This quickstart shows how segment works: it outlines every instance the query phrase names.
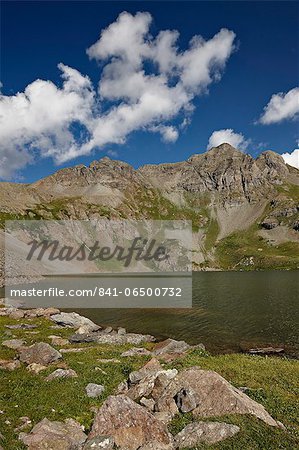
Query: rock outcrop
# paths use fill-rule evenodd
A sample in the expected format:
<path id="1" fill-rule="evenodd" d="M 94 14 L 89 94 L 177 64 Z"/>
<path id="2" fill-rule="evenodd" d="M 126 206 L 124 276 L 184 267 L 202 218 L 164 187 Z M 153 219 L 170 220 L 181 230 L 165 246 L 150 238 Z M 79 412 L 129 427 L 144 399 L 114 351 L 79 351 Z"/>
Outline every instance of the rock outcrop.
<path id="1" fill-rule="evenodd" d="M 148 411 L 143 407 L 139 405 L 129 398 L 123 395 L 117 396 L 110 396 L 103 404 L 96 415 L 89 437 L 90 438 L 103 435 L 113 436 L 116 445 L 123 449 L 130 450 L 136 450 L 152 442 L 158 446 L 152 448 L 163 448 L 165 450 L 169 450 L 173 449 L 173 439 L 166 427 L 162 422 L 158 420 Z"/>

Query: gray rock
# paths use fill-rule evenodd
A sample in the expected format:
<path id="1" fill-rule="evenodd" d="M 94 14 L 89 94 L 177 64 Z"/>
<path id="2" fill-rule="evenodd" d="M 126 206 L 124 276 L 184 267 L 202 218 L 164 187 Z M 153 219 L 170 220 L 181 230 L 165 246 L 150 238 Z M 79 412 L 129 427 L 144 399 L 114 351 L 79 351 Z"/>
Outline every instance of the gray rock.
<path id="1" fill-rule="evenodd" d="M 108 334 L 112 332 L 113 330 L 113 328 L 109 326 L 110 327 L 106 327 L 102 332 L 104 334 Z"/>
<path id="2" fill-rule="evenodd" d="M 156 340 L 155 339 L 154 337 L 150 335 L 146 335 L 131 333 L 127 333 L 126 335 L 110 334 L 102 334 L 97 337 L 96 342 L 102 344 L 106 344 L 104 343 L 117 345 L 130 344 L 137 345 L 148 342 L 152 342 Z"/>
<path id="3" fill-rule="evenodd" d="M 27 364 L 38 363 L 36 364 L 47 365 L 56 361 L 62 357 L 60 353 L 48 344 L 43 342 L 33 344 L 29 347 L 24 347 L 19 350 L 19 357 L 21 361 Z"/>
<path id="4" fill-rule="evenodd" d="M 102 393 L 104 392 L 105 388 L 103 385 L 101 385 L 93 383 L 89 383 L 85 388 L 87 396 L 91 398 L 95 398 L 101 396 Z"/>
<path id="5" fill-rule="evenodd" d="M 20 310 L 13 310 L 9 315 L 10 318 L 15 319 L 19 319 L 24 318 L 25 314 L 24 311 Z"/>
<path id="6" fill-rule="evenodd" d="M 24 346 L 25 342 L 24 340 L 20 339 L 12 339 L 10 340 L 6 340 L 2 342 L 2 345 L 8 348 L 13 349 L 18 349 Z"/>
<path id="7" fill-rule="evenodd" d="M 64 346 L 69 344 L 70 342 L 66 339 L 62 338 L 61 336 L 51 335 L 47 337 L 52 340 L 51 341 L 52 345 L 60 346 Z"/>
<path id="8" fill-rule="evenodd" d="M 133 372 L 129 375 L 129 379 L 127 384 L 127 388 L 123 387 L 127 396 L 134 400 L 143 397 L 151 397 L 155 400 L 160 397 L 161 394 L 169 383 L 178 373 L 176 369 L 168 370 L 164 370 L 157 359 L 153 358 L 144 366 L 138 371 Z"/>
<path id="9" fill-rule="evenodd" d="M 129 382 L 132 384 L 136 383 L 144 378 L 155 374 L 163 369 L 161 365 L 157 359 L 153 357 L 150 361 L 145 364 L 142 368 L 137 371 L 134 371 L 129 374 Z"/>
<path id="10" fill-rule="evenodd" d="M 112 436 L 100 436 L 93 438 L 84 444 L 83 450 L 113 450 L 114 448 L 114 440 Z"/>
<path id="11" fill-rule="evenodd" d="M 192 347 L 184 341 L 178 341 L 170 338 L 155 345 L 153 352 L 154 355 L 160 355 L 174 353 L 183 353 L 190 349 Z"/>
<path id="12" fill-rule="evenodd" d="M 73 327 L 77 329 L 81 327 L 81 326 L 85 326 L 88 330 L 89 332 L 96 331 L 97 331 L 101 328 L 89 319 L 78 314 L 74 312 L 70 313 L 61 312 L 60 314 L 55 314 L 50 316 L 50 319 L 59 325 L 68 326 L 69 326 Z"/>
<path id="13" fill-rule="evenodd" d="M 9 325 L 5 325 L 6 328 L 11 329 L 18 329 L 29 330 L 37 328 L 37 325 L 33 324 L 29 324 L 21 323 L 22 324 Z"/>
<path id="14" fill-rule="evenodd" d="M 30 433 L 22 433 L 19 437 L 25 445 L 27 445 L 29 450 L 43 450 L 47 449 L 64 450 L 80 450 L 87 438 L 79 423 L 72 419 L 66 419 L 64 423 L 56 421 L 52 422 L 45 418 L 40 422 L 34 426 Z"/>
<path id="15" fill-rule="evenodd" d="M 117 334 L 121 335 L 125 335 L 126 333 L 126 329 L 122 327 L 119 327 L 117 330 Z"/>
<path id="16" fill-rule="evenodd" d="M 143 397 L 140 400 L 140 404 L 145 407 L 150 411 L 154 411 L 155 403 L 156 402 L 152 399 Z"/>
<path id="17" fill-rule="evenodd" d="M 58 378 L 71 378 L 78 377 L 77 373 L 74 370 L 70 369 L 57 369 L 45 378 L 46 381 L 51 381 Z"/>
<path id="18" fill-rule="evenodd" d="M 278 347 L 279 348 L 269 347 L 265 347 L 263 348 L 248 349 L 250 350 L 246 351 L 250 354 L 264 355 L 279 354 L 284 353 L 284 348 Z"/>
<path id="19" fill-rule="evenodd" d="M 192 412 L 195 417 L 208 417 L 225 415 L 230 414 L 251 414 L 262 420 L 269 425 L 273 426 L 277 426 L 277 422 L 273 419 L 263 406 L 250 398 L 245 394 L 233 386 L 216 372 L 208 370 L 202 370 L 197 367 L 192 367 L 181 372 L 171 381 L 157 400 L 155 409 L 158 411 L 168 411 L 174 416 L 178 411 L 177 396 L 183 389 L 189 392 L 189 395 L 193 396 L 195 407 Z"/>
<path id="20" fill-rule="evenodd" d="M 225 423 L 215 422 L 196 422 L 188 425 L 179 433 L 175 437 L 175 444 L 176 448 L 180 449 L 189 448 L 193 448 L 202 443 L 209 444 L 211 445 L 233 436 L 241 430 L 238 426 Z"/>
<path id="21" fill-rule="evenodd" d="M 190 388 L 186 388 L 188 389 L 183 389 L 179 391 L 176 397 L 176 403 L 178 408 L 180 412 L 185 413 L 189 412 L 195 409 L 198 403 L 199 403 L 199 399 L 196 393 Z"/>
<path id="22" fill-rule="evenodd" d="M 144 348 L 140 347 L 134 347 L 126 351 L 121 354 L 121 357 L 127 357 L 144 356 L 148 356 L 152 354 L 150 351 Z"/>
<path id="23" fill-rule="evenodd" d="M 89 438 L 104 435 L 108 435 L 114 438 L 116 446 L 128 450 L 136 450 L 145 445 L 154 441 L 159 445 L 165 445 L 165 450 L 169 450 L 173 448 L 172 444 L 173 440 L 165 425 L 154 417 L 147 409 L 139 405 L 129 398 L 123 395 L 118 396 L 110 396 L 103 404 L 97 413 L 90 433 Z"/>

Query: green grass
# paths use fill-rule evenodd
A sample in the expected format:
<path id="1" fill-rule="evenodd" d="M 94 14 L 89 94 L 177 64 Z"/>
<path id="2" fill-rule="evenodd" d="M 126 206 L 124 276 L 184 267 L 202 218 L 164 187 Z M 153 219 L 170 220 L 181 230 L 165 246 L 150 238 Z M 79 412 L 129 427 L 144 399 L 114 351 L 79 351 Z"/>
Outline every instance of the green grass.
<path id="1" fill-rule="evenodd" d="M 219 230 L 219 225 L 216 219 L 210 219 L 210 221 L 207 228 L 205 242 L 205 248 L 207 251 L 211 250 L 214 246 L 218 236 L 220 229 Z"/>
<path id="2" fill-rule="evenodd" d="M 299 244 L 295 242 L 288 242 L 277 245 L 271 245 L 257 233 L 260 228 L 258 224 L 255 224 L 248 229 L 233 233 L 217 243 L 216 250 L 216 256 L 222 269 L 229 270 L 242 270 L 297 269 L 299 266 Z M 253 264 L 248 264 L 249 257 L 253 257 Z"/>
<path id="3" fill-rule="evenodd" d="M 4 436 L 2 444 L 5 450 L 22 450 L 26 448 L 17 439 L 17 434 L 13 430 L 20 424 L 19 417 L 28 416 L 34 425 L 45 417 L 51 420 L 63 420 L 69 417 L 76 419 L 88 430 L 92 424 L 94 407 L 99 407 L 108 395 L 113 394 L 118 384 L 126 378 L 130 372 L 139 368 L 150 358 L 146 357 L 123 358 L 119 355 L 130 346 L 119 346 L 88 344 L 75 344 L 68 347 L 86 346 L 86 352 L 64 354 L 64 362 L 78 373 L 78 378 L 56 380 L 45 383 L 44 378 L 55 369 L 55 365 L 37 375 L 28 372 L 24 366 L 12 372 L 0 371 L 0 408 L 3 412 L 0 416 L 0 429 Z M 239 425 L 242 430 L 235 437 L 213 447 L 200 446 L 196 448 L 243 450 L 259 449 L 270 450 L 299 448 L 298 392 L 299 368 L 299 361 L 276 358 L 266 358 L 239 354 L 212 356 L 201 350 L 193 350 L 186 357 L 164 366 L 181 370 L 195 365 L 202 368 L 215 370 L 236 386 L 245 386 L 249 388 L 248 395 L 264 405 L 269 412 L 276 420 L 280 420 L 287 427 L 287 431 L 273 428 L 250 416 L 237 416 L 221 417 L 220 420 Z M 4 325 L 18 323 L 18 321 L 0 316 L 0 341 L 12 338 L 12 334 L 17 338 L 24 338 L 29 345 L 38 341 L 51 342 L 47 337 L 52 334 L 68 337 L 73 331 L 69 329 L 51 329 L 52 322 L 42 318 L 20 321 L 27 323 L 36 323 L 38 334 L 27 333 L 23 330 L 8 330 Z M 85 386 L 90 382 L 102 384 L 106 387 L 101 399 L 89 399 L 85 393 Z M 192 420 L 191 414 L 177 415 L 170 424 L 170 431 L 177 433 Z M 0 346 L 0 359 L 9 359 L 15 356 L 15 351 Z M 99 363 L 97 359 L 119 358 L 120 363 Z M 146 348 L 151 348 L 152 344 L 147 344 Z M 4 424 L 8 420 L 10 424 Z"/>

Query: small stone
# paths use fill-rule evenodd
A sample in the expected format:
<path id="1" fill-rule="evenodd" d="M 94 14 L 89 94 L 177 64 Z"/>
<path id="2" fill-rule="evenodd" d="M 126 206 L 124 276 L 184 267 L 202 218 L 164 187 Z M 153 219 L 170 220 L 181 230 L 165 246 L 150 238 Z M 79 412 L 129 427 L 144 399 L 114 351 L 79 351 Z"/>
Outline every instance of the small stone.
<path id="1" fill-rule="evenodd" d="M 12 311 L 9 315 L 9 317 L 13 319 L 18 319 L 16 320 L 23 318 L 24 318 L 25 314 L 24 311 L 18 310 L 14 310 L 16 311 Z"/>
<path id="2" fill-rule="evenodd" d="M 45 378 L 45 381 L 51 381 L 58 378 L 71 378 L 78 377 L 77 373 L 74 370 L 70 369 L 57 369 Z"/>
<path id="3" fill-rule="evenodd" d="M 43 314 L 45 316 L 51 316 L 57 314 L 61 313 L 60 312 L 60 310 L 56 308 L 52 307 L 49 307 L 44 309 Z"/>
<path id="4" fill-rule="evenodd" d="M 168 424 L 172 419 L 172 414 L 170 412 L 164 411 L 160 411 L 162 412 L 155 412 L 154 415 L 157 420 L 159 420 L 165 424 Z"/>
<path id="5" fill-rule="evenodd" d="M 21 367 L 21 364 L 19 360 L 0 360 L 0 369 L 11 371 L 12 371 Z"/>
<path id="6" fill-rule="evenodd" d="M 28 371 L 33 373 L 37 374 L 42 371 L 48 368 L 47 367 L 41 364 L 35 363 L 30 363 L 26 368 Z"/>
<path id="7" fill-rule="evenodd" d="M 20 339 L 12 339 L 10 340 L 6 340 L 2 342 L 2 345 L 8 348 L 13 349 L 18 349 L 24 346 L 25 342 L 24 340 Z"/>
<path id="8" fill-rule="evenodd" d="M 59 346 L 64 346 L 70 344 L 70 342 L 66 339 L 62 338 L 61 336 L 51 335 L 47 337 L 52 340 L 51 341 L 52 345 Z"/>
<path id="9" fill-rule="evenodd" d="M 150 351 L 144 348 L 140 347 L 134 347 L 126 351 L 121 354 L 121 357 L 127 357 L 144 356 L 148 356 L 152 354 Z"/>
<path id="10" fill-rule="evenodd" d="M 154 411 L 155 403 L 156 402 L 152 399 L 143 397 L 140 400 L 140 404 L 145 407 L 150 411 Z"/>
<path id="11" fill-rule="evenodd" d="M 195 409 L 198 403 L 197 394 L 190 388 L 183 389 L 179 391 L 176 397 L 176 403 L 178 408 L 180 412 L 185 413 L 190 412 Z"/>
<path id="12" fill-rule="evenodd" d="M 18 432 L 23 430 L 28 427 L 28 426 L 32 424 L 32 422 L 29 417 L 25 416 L 24 417 L 20 417 L 20 420 L 21 424 L 13 430 L 16 432 Z"/>
<path id="13" fill-rule="evenodd" d="M 125 335 L 126 333 L 126 329 L 122 327 L 119 327 L 117 331 L 117 334 L 121 335 Z"/>
<path id="14" fill-rule="evenodd" d="M 113 328 L 109 326 L 110 327 L 106 327 L 103 331 L 104 334 L 108 334 L 112 332 L 113 330 Z"/>
<path id="15" fill-rule="evenodd" d="M 91 398 L 95 398 L 101 396 L 105 389 L 103 385 L 101 385 L 93 383 L 89 383 L 85 388 L 87 396 Z"/>

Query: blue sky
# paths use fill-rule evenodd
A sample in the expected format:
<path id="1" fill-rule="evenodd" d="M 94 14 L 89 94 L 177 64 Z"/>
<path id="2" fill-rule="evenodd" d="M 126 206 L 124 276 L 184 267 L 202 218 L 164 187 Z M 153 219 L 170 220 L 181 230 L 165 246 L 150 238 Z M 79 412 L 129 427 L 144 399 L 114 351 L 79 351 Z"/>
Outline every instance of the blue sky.
<path id="1" fill-rule="evenodd" d="M 298 2 L 245 2 L 241 1 L 183 2 L 105 2 L 48 2 L 2 2 L 1 71 L 2 93 L 6 98 L 15 96 L 17 92 L 23 92 L 26 86 L 38 79 L 52 81 L 58 88 L 62 87 L 61 71 L 56 66 L 61 63 L 88 76 L 96 92 L 104 68 L 109 61 L 88 55 L 85 51 L 99 40 L 100 32 L 116 20 L 120 13 L 126 11 L 134 16 L 138 12 L 149 12 L 153 20 L 149 27 L 153 40 L 161 30 L 177 30 L 180 35 L 176 44 L 182 52 L 187 50 L 190 39 L 195 35 L 200 35 L 208 42 L 223 28 L 235 33 L 234 48 L 219 69 L 221 79 L 209 83 L 194 94 L 190 102 L 194 107 L 193 112 L 180 111 L 172 116 L 134 127 L 118 138 L 122 143 L 99 140 L 104 144 L 79 156 L 67 157 L 51 153 L 48 142 L 36 143 L 33 147 L 31 141 L 18 141 L 18 147 L 6 148 L 0 156 L 4 162 L 0 176 L 5 177 L 6 170 L 10 178 L 30 182 L 52 173 L 59 168 L 81 163 L 87 164 L 108 154 L 125 161 L 137 167 L 143 164 L 184 160 L 194 153 L 201 153 L 206 150 L 210 138 L 214 131 L 231 129 L 244 137 L 240 145 L 254 156 L 269 148 L 280 153 L 292 152 L 297 146 L 299 135 L 295 113 L 284 114 L 266 124 L 257 123 L 272 96 L 278 93 L 287 93 L 297 87 L 299 74 L 298 61 Z M 111 93 L 97 107 L 107 112 L 113 105 L 117 107 L 123 100 L 119 98 L 112 102 Z M 81 134 L 81 141 L 89 133 L 75 120 L 71 125 L 74 140 Z M 145 60 L 143 69 L 152 73 L 156 70 L 153 65 Z M 12 125 L 8 142 L 15 142 L 15 130 Z M 84 97 L 90 94 L 90 87 L 79 94 Z M 164 134 L 165 126 L 170 128 L 168 137 Z M 43 114 L 42 108 L 38 120 L 42 120 Z M 189 124 L 182 128 L 183 119 Z M 172 86 L 175 81 L 170 80 L 168 85 Z"/>

